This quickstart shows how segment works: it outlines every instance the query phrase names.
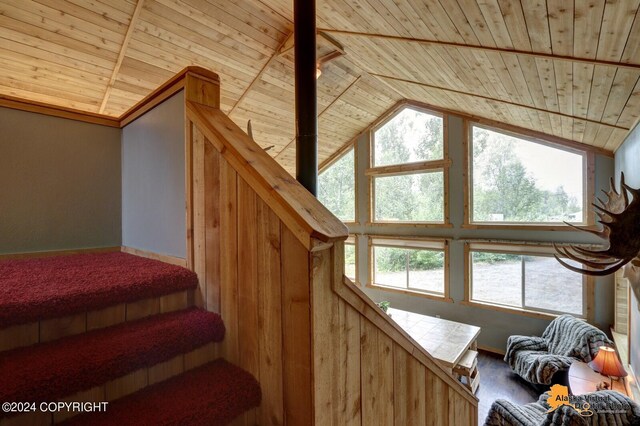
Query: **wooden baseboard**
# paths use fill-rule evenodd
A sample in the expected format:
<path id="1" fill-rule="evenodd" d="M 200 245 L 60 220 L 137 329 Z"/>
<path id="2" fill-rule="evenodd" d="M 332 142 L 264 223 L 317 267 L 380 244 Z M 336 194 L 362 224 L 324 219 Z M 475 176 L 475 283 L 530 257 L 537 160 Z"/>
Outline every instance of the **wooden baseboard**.
<path id="1" fill-rule="evenodd" d="M 59 250 L 51 251 L 28 252 L 18 253 L 0 254 L 0 260 L 24 259 L 29 258 L 46 257 L 70 255 L 76 254 L 97 253 L 117 252 L 122 249 L 118 246 L 113 247 L 90 248 L 82 249 Z"/>
<path id="2" fill-rule="evenodd" d="M 504 356 L 506 352 L 504 349 L 500 349 L 489 346 L 482 345 L 478 345 L 478 349 L 479 349 L 485 352 L 488 352 L 499 355 Z"/>
<path id="3" fill-rule="evenodd" d="M 125 246 L 121 246 L 120 249 L 122 252 L 138 256 L 161 261 L 167 263 L 183 267 L 187 267 L 187 263 L 186 259 L 168 255 L 143 250 Z"/>

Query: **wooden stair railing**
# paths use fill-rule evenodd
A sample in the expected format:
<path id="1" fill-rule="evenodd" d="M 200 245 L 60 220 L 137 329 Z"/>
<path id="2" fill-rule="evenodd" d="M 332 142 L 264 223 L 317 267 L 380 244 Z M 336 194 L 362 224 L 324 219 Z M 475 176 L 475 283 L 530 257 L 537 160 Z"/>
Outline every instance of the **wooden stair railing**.
<path id="1" fill-rule="evenodd" d="M 312 281 L 312 309 L 314 320 L 314 371 L 316 375 L 315 400 L 315 425 L 341 425 L 476 425 L 478 421 L 478 399 L 449 373 L 428 353 L 387 315 L 363 292 L 344 275 L 344 244 L 340 241 L 329 250 L 313 253 L 314 270 L 321 279 Z"/>
<path id="2" fill-rule="evenodd" d="M 203 79 L 198 81 L 198 68 L 190 68 L 186 74 L 191 80 L 185 84 L 188 264 L 199 276 L 201 283 L 194 302 L 222 315 L 228 329 L 220 355 L 250 372 L 260 381 L 263 394 L 263 405 L 240 418 L 235 424 L 292 425 L 473 425 L 477 424 L 477 399 L 383 313 L 360 290 L 344 277 L 344 241 L 348 235 L 347 228 L 295 180 L 219 109 L 219 84 L 210 72 L 203 72 Z"/>

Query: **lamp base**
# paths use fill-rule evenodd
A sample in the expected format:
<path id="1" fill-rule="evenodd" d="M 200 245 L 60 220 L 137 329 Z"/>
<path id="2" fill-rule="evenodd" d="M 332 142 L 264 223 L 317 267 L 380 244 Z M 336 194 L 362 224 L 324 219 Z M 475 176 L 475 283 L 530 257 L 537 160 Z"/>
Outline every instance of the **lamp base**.
<path id="1" fill-rule="evenodd" d="M 596 385 L 596 389 L 597 391 L 606 390 L 612 389 L 612 384 L 606 381 L 601 381 Z"/>

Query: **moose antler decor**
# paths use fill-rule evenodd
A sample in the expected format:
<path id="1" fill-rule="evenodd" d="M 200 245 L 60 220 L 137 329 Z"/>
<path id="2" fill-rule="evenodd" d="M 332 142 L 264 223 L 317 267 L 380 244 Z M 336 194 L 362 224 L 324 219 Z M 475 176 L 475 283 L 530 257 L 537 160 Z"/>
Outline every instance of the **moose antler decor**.
<path id="1" fill-rule="evenodd" d="M 583 264 L 593 269 L 581 269 L 568 264 L 555 255 L 556 259 L 564 266 L 573 271 L 592 276 L 604 276 L 615 272 L 631 261 L 635 266 L 640 266 L 640 190 L 632 188 L 625 184 L 623 173 L 621 179 L 621 189 L 618 193 L 612 178 L 610 190 L 606 193 L 608 200 L 605 202 L 598 198 L 599 205 L 594 203 L 598 217 L 598 222 L 604 227 L 600 230 L 595 230 L 566 223 L 568 225 L 579 230 L 591 233 L 609 242 L 609 247 L 603 251 L 590 250 L 571 245 L 567 249 L 553 245 L 559 254 Z M 633 198 L 630 203 L 627 192 L 631 194 Z"/>
<path id="2" fill-rule="evenodd" d="M 630 283 L 638 300 L 640 300 L 640 189 L 635 189 L 625 184 L 624 173 L 621 173 L 620 192 L 616 190 L 615 184 L 612 177 L 609 192 L 604 191 L 607 197 L 606 202 L 597 197 L 599 205 L 594 203 L 599 222 L 602 226 L 601 231 L 577 226 L 564 222 L 568 225 L 582 231 L 588 232 L 608 241 L 608 248 L 604 250 L 590 250 L 572 245 L 565 247 L 559 247 L 554 244 L 557 253 L 555 257 L 563 266 L 573 271 L 592 276 L 604 276 L 615 272 L 626 265 L 625 277 L 630 278 Z M 558 254 L 583 264 L 589 269 L 584 269 L 570 265 L 561 259 Z M 629 194 L 633 197 L 630 201 Z"/>

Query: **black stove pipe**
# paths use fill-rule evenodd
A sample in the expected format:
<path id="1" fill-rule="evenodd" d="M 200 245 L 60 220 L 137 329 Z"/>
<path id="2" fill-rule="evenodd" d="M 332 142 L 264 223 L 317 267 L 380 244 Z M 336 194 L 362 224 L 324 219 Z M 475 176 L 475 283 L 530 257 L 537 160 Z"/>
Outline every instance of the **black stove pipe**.
<path id="1" fill-rule="evenodd" d="M 294 35 L 295 69 L 295 113 L 296 135 L 296 178 L 308 191 L 317 197 L 318 161 L 318 118 L 317 113 L 316 62 L 316 0 L 294 0 Z"/>

